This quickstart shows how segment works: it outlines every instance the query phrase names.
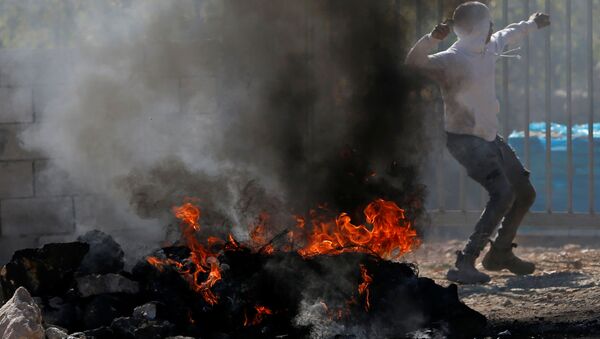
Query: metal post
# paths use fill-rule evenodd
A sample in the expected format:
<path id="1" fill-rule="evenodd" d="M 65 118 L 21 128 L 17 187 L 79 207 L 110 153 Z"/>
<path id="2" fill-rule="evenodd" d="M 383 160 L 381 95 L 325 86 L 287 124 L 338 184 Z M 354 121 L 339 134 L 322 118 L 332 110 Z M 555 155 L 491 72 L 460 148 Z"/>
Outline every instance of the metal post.
<path id="1" fill-rule="evenodd" d="M 306 129 L 305 139 L 303 145 L 307 155 L 304 159 L 304 174 L 307 179 L 310 175 L 309 170 L 311 161 L 313 160 L 310 156 L 313 148 L 314 108 L 313 104 L 307 105 L 303 122 Z M 312 63 L 312 58 L 314 50 L 314 22 L 311 13 L 311 1 L 305 1 L 305 16 L 304 20 L 305 30 L 305 52 L 304 59 L 307 69 L 311 69 Z M 309 191 L 307 187 L 305 187 L 304 194 L 305 207 L 312 202 L 309 201 Z M 307 75 L 303 78 L 306 91 L 309 91 L 310 83 Z"/>
<path id="2" fill-rule="evenodd" d="M 508 62 L 507 58 L 503 58 L 502 63 L 502 74 L 503 110 L 502 114 L 503 120 L 503 135 L 507 143 L 508 141 L 509 130 L 508 119 L 509 114 L 508 109 L 509 102 L 508 97 L 509 97 L 508 90 Z M 503 0 L 502 15 L 503 27 L 506 27 L 508 24 L 508 0 Z"/>
<path id="3" fill-rule="evenodd" d="M 419 39 L 423 34 L 422 24 L 423 18 L 423 10 L 422 6 L 423 2 L 422 0 L 415 0 L 415 15 L 416 19 L 415 26 L 416 38 Z"/>
<path id="4" fill-rule="evenodd" d="M 462 212 L 466 211 L 466 171 L 464 167 L 460 165 L 459 170 L 459 208 Z"/>
<path id="5" fill-rule="evenodd" d="M 529 127 L 530 119 L 530 108 L 531 110 L 530 100 L 530 39 L 528 34 L 524 45 L 525 53 L 525 96 L 525 116 L 524 139 L 524 148 L 525 164 L 527 168 L 530 168 L 530 131 Z M 524 7 L 526 15 L 529 15 L 530 11 L 530 0 L 524 0 Z"/>
<path id="6" fill-rule="evenodd" d="M 436 168 L 436 180 L 438 208 L 441 212 L 445 210 L 444 177 L 444 166 L 437 165 Z M 442 21 L 444 17 L 444 11 L 443 0 L 438 0 L 438 22 Z M 444 156 L 445 146 L 443 142 L 440 142 L 439 147 L 439 164 L 444 164 L 445 158 Z M 440 97 L 436 103 L 436 112 L 439 114 L 438 117 L 444 115 L 443 103 Z M 443 48 L 441 43 L 439 49 Z"/>
<path id="7" fill-rule="evenodd" d="M 444 19 L 445 14 L 444 11 L 444 7 L 443 0 L 438 0 L 437 3 L 437 8 L 438 14 L 437 12 L 438 18 L 438 22 L 442 22 L 445 18 Z"/>
<path id="8" fill-rule="evenodd" d="M 572 133 L 572 54 L 571 19 L 571 14 L 572 10 L 571 1 L 565 1 L 566 9 L 566 33 L 567 71 L 566 84 L 567 88 L 566 97 L 566 106 L 568 118 L 567 123 L 567 161 L 568 191 L 567 195 L 568 203 L 567 209 L 568 213 L 573 213 L 573 156 Z"/>
<path id="9" fill-rule="evenodd" d="M 552 82 L 551 55 L 551 26 L 546 28 L 545 43 L 545 89 L 545 120 L 546 124 L 545 137 L 546 154 L 545 155 L 545 172 L 546 176 L 545 180 L 546 186 L 546 209 L 548 213 L 552 213 L 552 170 L 551 147 L 551 108 L 552 110 L 551 101 Z M 545 0 L 545 9 L 546 13 L 551 14 L 551 9 L 550 0 Z"/>
<path id="10" fill-rule="evenodd" d="M 589 214 L 595 214 L 595 201 L 594 158 L 594 137 L 593 133 L 594 113 L 594 61 L 593 38 L 593 0 L 587 0 L 587 22 L 588 58 L 588 98 L 589 102 L 588 121 L 588 158 L 589 184 L 588 188 L 589 202 Z"/>

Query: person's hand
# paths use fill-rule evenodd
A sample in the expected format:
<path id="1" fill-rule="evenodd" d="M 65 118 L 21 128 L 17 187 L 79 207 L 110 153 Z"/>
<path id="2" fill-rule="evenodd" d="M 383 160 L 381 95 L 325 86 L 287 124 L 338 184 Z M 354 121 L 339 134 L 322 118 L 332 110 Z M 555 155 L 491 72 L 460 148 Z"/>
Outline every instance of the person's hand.
<path id="1" fill-rule="evenodd" d="M 539 12 L 536 12 L 530 16 L 529 20 L 533 20 L 537 25 L 538 29 L 540 29 L 550 25 L 551 24 L 550 20 L 550 16 L 547 14 Z"/>
<path id="2" fill-rule="evenodd" d="M 430 36 L 438 40 L 444 40 L 450 33 L 451 29 L 450 24 L 448 21 L 444 21 L 444 22 L 437 25 L 435 27 L 430 34 L 432 35 Z"/>

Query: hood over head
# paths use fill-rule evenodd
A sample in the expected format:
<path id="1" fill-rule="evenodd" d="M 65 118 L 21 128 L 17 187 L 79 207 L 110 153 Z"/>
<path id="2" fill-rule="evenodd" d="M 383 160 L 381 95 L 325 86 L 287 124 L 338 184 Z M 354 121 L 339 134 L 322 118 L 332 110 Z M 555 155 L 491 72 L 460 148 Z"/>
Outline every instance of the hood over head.
<path id="1" fill-rule="evenodd" d="M 480 18 L 479 18 L 471 24 L 471 30 L 466 29 L 456 24 L 452 27 L 458 38 L 455 47 L 473 52 L 482 52 L 485 47 L 490 28 L 491 16 L 488 7 L 481 3 L 473 2 L 468 5 L 475 7 L 479 7 L 478 10 Z"/>

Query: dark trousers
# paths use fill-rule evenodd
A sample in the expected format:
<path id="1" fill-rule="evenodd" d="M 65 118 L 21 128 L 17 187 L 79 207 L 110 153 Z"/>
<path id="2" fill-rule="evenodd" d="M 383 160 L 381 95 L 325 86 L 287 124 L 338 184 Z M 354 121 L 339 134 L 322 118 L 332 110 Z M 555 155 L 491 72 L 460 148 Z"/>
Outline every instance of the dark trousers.
<path id="1" fill-rule="evenodd" d="M 483 186 L 489 194 L 489 200 L 463 252 L 468 255 L 478 256 L 502 220 L 502 222 L 494 245 L 500 248 L 510 248 L 515 237 L 518 228 L 523 218 L 535 200 L 536 193 L 529 179 L 529 171 L 525 169 L 511 147 L 498 135 L 494 141 L 489 142 L 476 136 L 447 133 L 447 148 L 456 160 L 464 166 L 469 176 Z"/>

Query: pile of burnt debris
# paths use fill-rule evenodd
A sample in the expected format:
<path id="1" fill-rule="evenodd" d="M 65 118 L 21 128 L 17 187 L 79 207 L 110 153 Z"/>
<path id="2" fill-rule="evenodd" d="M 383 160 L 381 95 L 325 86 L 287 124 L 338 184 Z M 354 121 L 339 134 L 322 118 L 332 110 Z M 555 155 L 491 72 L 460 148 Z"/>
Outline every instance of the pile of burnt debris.
<path id="1" fill-rule="evenodd" d="M 409 264 L 387 261 L 366 254 L 350 253 L 304 257 L 293 251 L 269 253 L 252 251 L 241 245 L 223 247 L 219 253 L 220 279 L 210 287 L 211 300 L 193 285 L 207 281 L 211 272 L 189 272 L 194 281 L 181 274 L 188 264 L 190 249 L 186 246 L 165 247 L 140 260 L 131 271 L 124 271 L 124 256 L 120 246 L 110 236 L 98 231 L 91 231 L 74 242 L 49 244 L 37 249 L 26 249 L 15 252 L 10 262 L 3 266 L 0 275 L 1 290 L 0 333 L 3 337 L 20 331 L 30 338 L 156 338 L 178 336 L 209 338 L 235 338 L 374 337 L 403 338 L 420 331 L 440 331 L 449 336 L 468 337 L 481 333 L 486 323 L 485 317 L 460 302 L 454 285 L 444 288 L 428 278 L 418 277 L 415 267 Z M 147 258 L 161 258 L 171 265 L 153 265 Z M 21 320 L 1 319 L 8 317 L 17 317 L 21 309 Z"/>

